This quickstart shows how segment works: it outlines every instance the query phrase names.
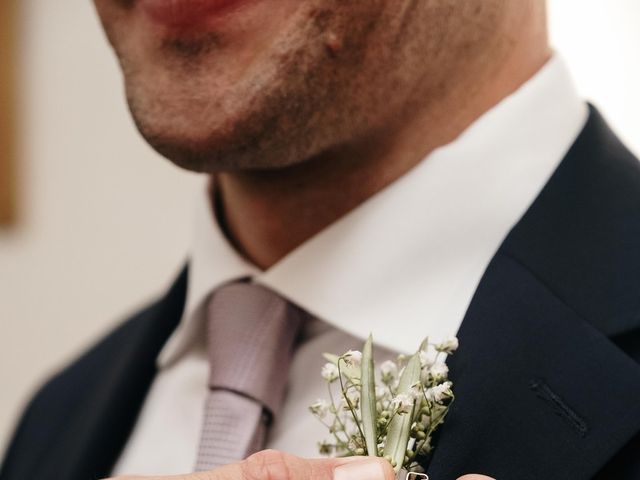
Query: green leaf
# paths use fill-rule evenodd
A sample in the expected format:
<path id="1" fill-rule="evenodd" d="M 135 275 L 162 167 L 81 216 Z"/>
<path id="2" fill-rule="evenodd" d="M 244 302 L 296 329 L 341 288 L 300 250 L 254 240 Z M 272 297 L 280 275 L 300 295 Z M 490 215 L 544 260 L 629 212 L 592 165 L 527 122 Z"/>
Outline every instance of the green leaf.
<path id="1" fill-rule="evenodd" d="M 396 465 L 394 468 L 397 473 L 403 466 L 405 454 L 410 435 L 411 424 L 413 417 L 413 412 L 401 415 L 395 415 L 389 426 L 387 434 L 384 452 L 384 456 L 390 456 Z M 398 394 L 407 394 L 411 391 L 412 386 L 419 382 L 421 369 L 420 364 L 419 355 L 415 354 L 410 359 L 400 379 L 397 391 Z"/>
<path id="2" fill-rule="evenodd" d="M 361 390 L 361 414 L 364 438 L 368 456 L 377 456 L 377 439 L 375 381 L 373 351 L 373 340 L 371 334 L 363 347 L 361 365 L 361 379 L 362 383 Z"/>
<path id="3" fill-rule="evenodd" d="M 337 367 L 339 357 L 338 355 L 327 353 L 323 353 L 323 357 L 329 362 L 335 364 Z"/>

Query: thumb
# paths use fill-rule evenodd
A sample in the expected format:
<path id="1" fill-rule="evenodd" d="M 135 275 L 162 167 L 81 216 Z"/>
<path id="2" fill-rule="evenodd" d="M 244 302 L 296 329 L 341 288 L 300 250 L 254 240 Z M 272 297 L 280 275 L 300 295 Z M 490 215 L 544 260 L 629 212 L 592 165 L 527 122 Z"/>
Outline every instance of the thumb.
<path id="1" fill-rule="evenodd" d="M 355 457 L 324 459 L 305 459 L 274 450 L 266 450 L 250 456 L 247 460 L 237 465 L 242 475 L 238 477 L 221 479 L 222 480 L 395 480 L 395 473 L 388 461 L 375 457 Z"/>
<path id="2" fill-rule="evenodd" d="M 458 480 L 496 480 L 491 477 L 475 474 L 469 474 L 459 478 Z"/>
<path id="3" fill-rule="evenodd" d="M 324 459 L 305 459 L 274 450 L 267 450 L 257 453 L 241 462 L 225 466 L 212 471 L 172 477 L 149 477 L 145 480 L 395 480 L 395 473 L 389 462 L 381 458 L 375 457 L 355 457 Z M 126 476 L 119 479 L 126 480 Z"/>

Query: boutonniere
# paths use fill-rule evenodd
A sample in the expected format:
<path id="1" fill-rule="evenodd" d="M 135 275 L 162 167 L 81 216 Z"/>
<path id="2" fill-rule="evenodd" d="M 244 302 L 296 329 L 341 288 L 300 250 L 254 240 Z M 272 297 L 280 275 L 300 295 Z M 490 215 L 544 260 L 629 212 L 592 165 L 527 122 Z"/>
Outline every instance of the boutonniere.
<path id="1" fill-rule="evenodd" d="M 425 477 L 421 466 L 431 453 L 433 448 L 432 439 L 434 432 L 444 421 L 454 397 L 452 382 L 448 380 L 448 369 L 445 363 L 446 356 L 453 353 L 458 347 L 458 340 L 454 338 L 435 344 L 425 340 L 415 354 L 409 357 L 401 355 L 394 361 L 385 361 L 377 369 L 373 354 L 373 341 L 370 335 L 361 352 L 352 350 L 341 355 L 325 354 L 327 362 L 320 373 L 328 386 L 328 398 L 319 400 L 309 407 L 311 413 L 327 427 L 330 437 L 318 443 L 320 454 L 327 456 L 343 456 L 366 455 L 386 458 L 397 472 L 406 471 L 408 479 L 411 474 Z"/>

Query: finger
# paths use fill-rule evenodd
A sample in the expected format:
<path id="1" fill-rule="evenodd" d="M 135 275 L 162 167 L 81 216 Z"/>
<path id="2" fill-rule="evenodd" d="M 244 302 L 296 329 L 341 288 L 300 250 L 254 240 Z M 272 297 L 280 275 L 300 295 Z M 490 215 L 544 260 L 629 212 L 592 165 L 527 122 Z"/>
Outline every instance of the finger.
<path id="1" fill-rule="evenodd" d="M 121 477 L 112 480 L 280 480 L 395 480 L 395 474 L 389 462 L 381 458 L 373 457 L 354 457 L 330 459 L 305 459 L 274 450 L 266 450 L 253 455 L 239 463 L 229 465 L 207 472 L 201 472 L 185 475 L 166 477 Z"/>
<path id="2" fill-rule="evenodd" d="M 474 474 L 469 474 L 458 478 L 458 480 L 496 480 L 492 477 L 489 477 L 484 475 Z"/>

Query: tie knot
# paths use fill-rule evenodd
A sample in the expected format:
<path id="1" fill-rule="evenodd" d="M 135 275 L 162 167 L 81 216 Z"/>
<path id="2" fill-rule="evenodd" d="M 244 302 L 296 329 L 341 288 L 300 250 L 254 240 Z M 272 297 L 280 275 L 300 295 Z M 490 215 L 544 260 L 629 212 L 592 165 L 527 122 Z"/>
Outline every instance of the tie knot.
<path id="1" fill-rule="evenodd" d="M 248 283 L 234 283 L 222 287 L 214 293 L 210 301 L 207 316 L 207 348 L 210 368 L 209 387 L 213 389 L 225 389 L 244 395 L 261 403 L 274 415 L 278 413 L 284 396 L 290 363 L 296 338 L 303 320 L 304 312 L 272 291 L 262 286 Z"/>

